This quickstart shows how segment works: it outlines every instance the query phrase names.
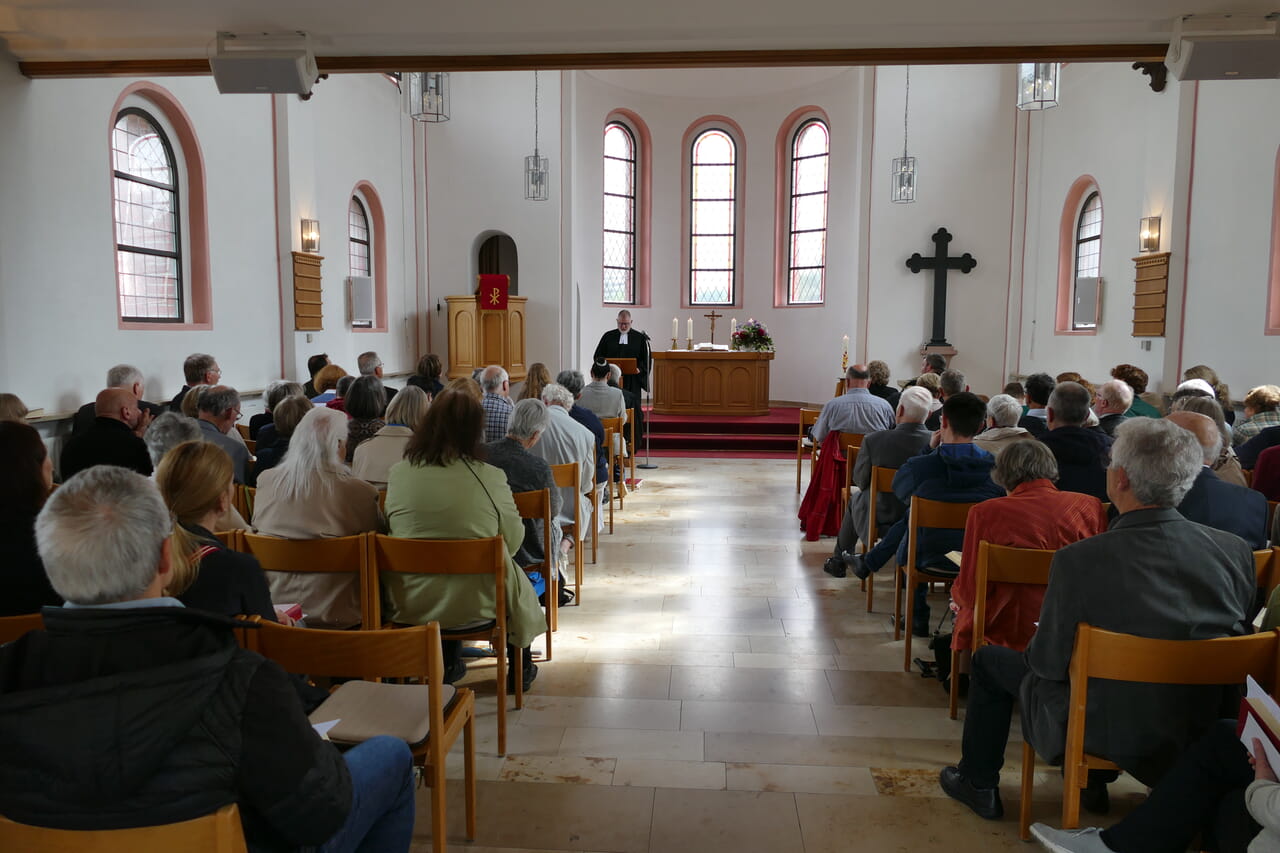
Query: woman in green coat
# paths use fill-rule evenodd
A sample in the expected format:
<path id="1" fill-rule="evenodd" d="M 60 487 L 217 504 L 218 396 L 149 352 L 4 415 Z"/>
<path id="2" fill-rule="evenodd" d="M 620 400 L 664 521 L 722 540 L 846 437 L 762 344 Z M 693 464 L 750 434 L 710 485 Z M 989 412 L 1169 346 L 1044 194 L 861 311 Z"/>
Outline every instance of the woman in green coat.
<path id="1" fill-rule="evenodd" d="M 467 395 L 448 391 L 437 397 L 407 445 L 404 460 L 391 467 L 385 508 L 392 537 L 434 539 L 476 539 L 502 535 L 507 549 L 506 601 L 509 653 L 523 648 L 526 690 L 536 674 L 528 648 L 533 639 L 545 630 L 545 619 L 530 581 L 511 559 L 523 542 L 524 528 L 503 471 L 483 463 L 483 410 L 479 403 Z M 397 623 L 422 624 L 437 620 L 445 630 L 495 618 L 493 582 L 484 577 L 396 574 L 381 576 L 385 617 Z M 464 671 L 458 642 L 445 642 L 445 656 L 451 682 Z"/>

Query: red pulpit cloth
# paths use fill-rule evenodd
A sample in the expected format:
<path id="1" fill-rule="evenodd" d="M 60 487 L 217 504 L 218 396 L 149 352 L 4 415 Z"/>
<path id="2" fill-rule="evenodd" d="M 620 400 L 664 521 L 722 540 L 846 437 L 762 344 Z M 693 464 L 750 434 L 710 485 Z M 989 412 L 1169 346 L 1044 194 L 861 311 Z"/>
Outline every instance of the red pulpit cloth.
<path id="1" fill-rule="evenodd" d="M 505 310 L 508 304 L 509 276 L 498 274 L 483 274 L 478 276 L 478 287 L 476 292 L 478 308 L 482 310 Z"/>

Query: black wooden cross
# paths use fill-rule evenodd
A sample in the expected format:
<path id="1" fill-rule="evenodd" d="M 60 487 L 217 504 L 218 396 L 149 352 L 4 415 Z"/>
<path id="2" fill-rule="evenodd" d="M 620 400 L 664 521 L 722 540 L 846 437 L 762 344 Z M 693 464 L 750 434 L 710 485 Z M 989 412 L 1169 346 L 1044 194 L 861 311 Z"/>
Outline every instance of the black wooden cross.
<path id="1" fill-rule="evenodd" d="M 932 238 L 936 245 L 936 255 L 928 259 L 915 252 L 906 262 L 907 269 L 916 274 L 925 269 L 932 269 L 934 274 L 932 338 L 928 346 L 950 346 L 945 338 L 947 272 L 952 268 L 966 274 L 976 267 L 976 261 L 968 252 L 957 258 L 948 257 L 948 245 L 953 238 L 945 228 L 939 228 Z"/>

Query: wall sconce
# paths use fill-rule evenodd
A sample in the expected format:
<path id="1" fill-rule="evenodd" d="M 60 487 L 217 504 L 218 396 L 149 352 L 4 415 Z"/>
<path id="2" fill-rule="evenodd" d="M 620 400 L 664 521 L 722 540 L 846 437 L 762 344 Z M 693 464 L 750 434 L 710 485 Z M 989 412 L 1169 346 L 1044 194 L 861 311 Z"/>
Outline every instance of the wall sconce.
<path id="1" fill-rule="evenodd" d="M 310 219 L 301 219 L 301 250 L 305 253 L 318 253 L 319 249 L 319 225 L 318 220 Z"/>
<path id="2" fill-rule="evenodd" d="M 1144 217 L 1140 221 L 1140 253 L 1159 252 L 1161 236 L 1160 232 L 1161 220 L 1160 216 Z"/>

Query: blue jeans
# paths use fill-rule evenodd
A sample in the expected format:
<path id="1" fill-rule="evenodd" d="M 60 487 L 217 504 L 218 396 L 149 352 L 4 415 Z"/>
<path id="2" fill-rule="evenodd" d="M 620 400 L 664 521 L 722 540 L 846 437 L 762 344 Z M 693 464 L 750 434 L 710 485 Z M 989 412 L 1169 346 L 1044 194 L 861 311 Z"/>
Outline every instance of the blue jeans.
<path id="1" fill-rule="evenodd" d="M 342 828 L 328 842 L 316 849 L 319 853 L 403 853 L 409 849 L 415 819 L 414 784 L 411 750 L 402 740 L 388 736 L 377 736 L 347 751 L 344 755 L 352 780 L 353 798 L 351 810 Z"/>

